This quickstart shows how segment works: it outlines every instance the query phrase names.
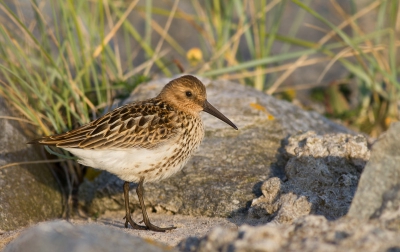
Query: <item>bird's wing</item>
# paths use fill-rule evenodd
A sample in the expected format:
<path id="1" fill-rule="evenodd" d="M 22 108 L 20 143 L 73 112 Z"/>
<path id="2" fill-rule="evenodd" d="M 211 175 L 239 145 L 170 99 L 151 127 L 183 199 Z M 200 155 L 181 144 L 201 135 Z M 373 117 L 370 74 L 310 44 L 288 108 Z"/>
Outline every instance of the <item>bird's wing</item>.
<path id="1" fill-rule="evenodd" d="M 146 148 L 150 149 L 161 145 L 173 138 L 182 131 L 182 119 L 178 112 L 160 100 L 152 99 L 143 102 L 128 104 L 110 112 L 92 122 L 70 131 L 60 134 L 45 137 L 34 140 L 28 143 L 34 143 L 48 145 L 54 145 L 61 148 L 102 149 L 115 149 Z"/>

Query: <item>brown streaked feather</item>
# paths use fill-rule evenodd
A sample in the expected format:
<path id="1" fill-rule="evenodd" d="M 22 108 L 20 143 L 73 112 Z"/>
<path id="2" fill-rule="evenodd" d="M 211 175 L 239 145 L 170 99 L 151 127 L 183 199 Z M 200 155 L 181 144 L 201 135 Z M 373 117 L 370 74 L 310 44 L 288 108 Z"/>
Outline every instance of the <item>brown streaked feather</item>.
<path id="1" fill-rule="evenodd" d="M 125 105 L 110 112 L 92 122 L 70 131 L 60 134 L 45 137 L 34 140 L 28 143 L 51 145 L 64 148 L 99 149 L 127 149 L 136 147 L 139 148 L 153 148 L 162 144 L 173 137 L 182 130 L 182 123 L 188 115 L 181 112 L 177 111 L 160 99 L 156 98 L 144 101 Z"/>

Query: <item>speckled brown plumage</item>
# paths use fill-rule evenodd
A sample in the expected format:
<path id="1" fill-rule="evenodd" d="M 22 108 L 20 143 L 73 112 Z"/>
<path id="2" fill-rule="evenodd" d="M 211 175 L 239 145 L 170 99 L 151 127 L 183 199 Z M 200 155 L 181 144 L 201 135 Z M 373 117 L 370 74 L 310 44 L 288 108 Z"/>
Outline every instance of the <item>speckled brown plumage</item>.
<path id="1" fill-rule="evenodd" d="M 192 116 L 188 116 L 184 113 L 173 108 L 159 98 L 155 98 L 144 101 L 126 105 L 118 108 L 108 113 L 94 121 L 79 128 L 65 133 L 42 138 L 37 140 L 40 144 L 53 145 L 62 148 L 101 149 L 118 149 L 141 148 L 154 148 L 164 143 L 178 134 L 183 130 L 183 122 L 192 120 Z"/>
<path id="2" fill-rule="evenodd" d="M 236 129 L 238 128 L 206 100 L 206 88 L 196 77 L 186 75 L 171 81 L 166 85 L 158 96 L 152 99 L 132 103 L 118 108 L 91 122 L 76 129 L 64 133 L 41 138 L 34 140 L 30 143 L 53 145 L 69 151 L 78 157 L 81 164 L 108 171 L 127 181 L 124 185 L 126 216 L 126 228 L 129 222 L 134 229 L 149 229 L 155 231 L 165 231 L 173 228 L 159 228 L 150 223 L 145 208 L 143 200 L 143 183 L 157 181 L 169 177 L 181 169 L 200 144 L 204 135 L 204 130 L 200 112 L 205 111 L 219 118 Z M 142 209 L 145 227 L 137 225 L 130 217 L 128 192 L 129 188 L 129 182 L 139 182 L 137 192 Z"/>

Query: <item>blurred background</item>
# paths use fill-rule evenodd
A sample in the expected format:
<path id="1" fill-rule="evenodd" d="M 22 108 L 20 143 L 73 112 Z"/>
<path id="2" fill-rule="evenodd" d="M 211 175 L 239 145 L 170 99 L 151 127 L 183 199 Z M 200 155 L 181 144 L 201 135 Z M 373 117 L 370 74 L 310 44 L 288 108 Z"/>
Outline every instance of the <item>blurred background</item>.
<path id="1" fill-rule="evenodd" d="M 46 134 L 64 131 L 95 118 L 117 97 L 122 98 L 143 81 L 164 76 L 173 76 L 180 73 L 190 73 L 213 78 L 220 78 L 232 80 L 294 103 L 306 109 L 313 109 L 354 129 L 376 137 L 394 121 L 398 121 L 398 97 L 399 89 L 397 48 L 399 44 L 399 1 L 395 0 L 226 0 L 204 1 L 200 0 L 128 1 L 109 0 L 75 1 L 6 0 L 0 2 L 0 65 L 1 77 L 0 94 L 6 99 L 33 124 L 39 126 L 35 133 Z"/>

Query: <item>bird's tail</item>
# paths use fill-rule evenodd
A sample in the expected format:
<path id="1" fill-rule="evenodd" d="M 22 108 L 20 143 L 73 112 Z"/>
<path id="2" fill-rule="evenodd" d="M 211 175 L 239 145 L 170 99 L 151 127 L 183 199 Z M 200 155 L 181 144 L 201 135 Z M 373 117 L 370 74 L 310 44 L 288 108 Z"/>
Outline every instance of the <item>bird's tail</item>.
<path id="1" fill-rule="evenodd" d="M 27 144 L 34 144 L 47 145 L 59 147 L 67 147 L 74 148 L 79 147 L 79 143 L 80 143 L 86 138 L 86 134 L 90 131 L 90 129 L 86 130 L 83 128 L 77 128 L 79 129 L 72 130 L 64 133 L 48 136 L 43 137 L 31 140 L 32 141 L 27 142 Z"/>

